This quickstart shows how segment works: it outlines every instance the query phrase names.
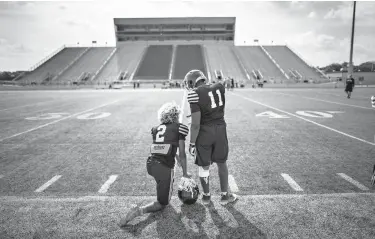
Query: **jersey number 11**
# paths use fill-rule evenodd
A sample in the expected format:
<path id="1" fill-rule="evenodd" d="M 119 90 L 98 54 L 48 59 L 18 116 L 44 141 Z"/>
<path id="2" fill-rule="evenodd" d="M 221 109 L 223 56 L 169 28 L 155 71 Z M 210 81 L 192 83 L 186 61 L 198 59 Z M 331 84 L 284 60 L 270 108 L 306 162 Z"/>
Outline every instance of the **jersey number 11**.
<path id="1" fill-rule="evenodd" d="M 211 104 L 211 108 L 216 108 L 217 106 L 217 105 L 214 98 L 213 92 L 208 92 L 209 98 L 210 96 Z M 219 100 L 218 104 L 220 105 L 218 106 L 222 106 L 223 104 L 220 90 L 218 89 L 217 88 L 216 93 L 218 96 Z"/>

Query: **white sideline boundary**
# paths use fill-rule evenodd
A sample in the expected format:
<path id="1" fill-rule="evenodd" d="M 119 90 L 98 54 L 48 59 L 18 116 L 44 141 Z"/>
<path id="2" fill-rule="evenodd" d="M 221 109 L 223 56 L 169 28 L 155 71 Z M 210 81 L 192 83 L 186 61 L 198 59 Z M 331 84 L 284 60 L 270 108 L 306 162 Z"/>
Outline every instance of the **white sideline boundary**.
<path id="1" fill-rule="evenodd" d="M 140 201 L 151 200 L 155 199 L 155 196 L 103 196 L 91 195 L 93 196 L 71 197 L 50 197 L 46 196 L 32 197 L 10 196 L 0 196 L 0 201 L 3 202 L 81 202 L 104 201 L 116 201 L 121 200 L 128 201 L 128 199 L 136 199 Z M 285 194 L 263 195 L 238 195 L 240 199 L 248 200 L 253 199 L 283 198 L 290 199 L 297 198 L 324 197 L 350 197 L 367 196 L 375 198 L 375 192 L 351 192 L 349 193 L 339 193 L 317 194 L 302 194 L 298 193 L 292 194 Z M 217 195 L 212 195 L 211 198 L 215 200 L 220 200 L 221 196 Z M 172 196 L 172 200 L 179 200 L 177 196 Z"/>
<path id="2" fill-rule="evenodd" d="M 370 145 L 375 146 L 375 143 L 370 142 L 368 141 L 354 136 L 343 132 L 332 128 L 321 124 L 316 122 L 297 115 L 271 106 L 257 101 L 249 98 L 240 94 L 237 94 L 232 92 L 233 95 L 237 96 L 249 101 L 263 106 L 269 108 L 283 113 L 301 119 L 305 121 L 316 125 L 321 127 L 332 131 L 337 133 L 348 137 L 362 142 Z"/>

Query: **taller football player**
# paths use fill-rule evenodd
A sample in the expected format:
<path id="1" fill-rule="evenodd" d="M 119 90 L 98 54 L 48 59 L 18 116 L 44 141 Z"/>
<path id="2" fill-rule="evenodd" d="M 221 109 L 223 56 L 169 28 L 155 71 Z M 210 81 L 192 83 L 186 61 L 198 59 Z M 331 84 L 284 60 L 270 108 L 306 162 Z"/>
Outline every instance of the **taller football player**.
<path id="1" fill-rule="evenodd" d="M 185 147 L 185 139 L 188 134 L 189 130 L 187 126 L 179 122 L 179 116 L 181 111 L 178 105 L 174 102 L 165 104 L 158 110 L 158 116 L 160 123 L 158 126 L 152 128 L 151 131 L 153 142 L 150 149 L 150 155 L 147 160 L 147 170 L 148 174 L 154 177 L 156 183 L 157 201 L 141 207 L 137 206 L 132 208 L 128 213 L 125 218 L 121 219 L 119 225 L 124 226 L 136 217 L 148 213 L 159 211 L 163 209 L 168 205 L 172 194 L 174 177 L 175 157 L 181 167 L 182 167 L 183 177 L 189 178 L 190 176 L 187 171 Z M 179 157 L 177 154 L 177 147 L 179 150 Z"/>
<path id="2" fill-rule="evenodd" d="M 236 201 L 239 198 L 235 194 L 228 192 L 228 175 L 227 160 L 229 150 L 226 127 L 226 123 L 224 119 L 225 101 L 225 88 L 222 83 L 208 84 L 206 76 L 199 70 L 191 70 L 186 75 L 183 82 L 188 90 L 188 101 L 190 105 L 191 113 L 191 120 L 189 153 L 195 158 L 195 162 L 198 166 L 198 173 L 203 190 L 202 203 L 207 204 L 211 202 L 211 196 L 209 188 L 209 168 L 211 164 L 215 162 L 217 164 L 221 190 L 221 198 L 220 203 L 225 204 Z"/>

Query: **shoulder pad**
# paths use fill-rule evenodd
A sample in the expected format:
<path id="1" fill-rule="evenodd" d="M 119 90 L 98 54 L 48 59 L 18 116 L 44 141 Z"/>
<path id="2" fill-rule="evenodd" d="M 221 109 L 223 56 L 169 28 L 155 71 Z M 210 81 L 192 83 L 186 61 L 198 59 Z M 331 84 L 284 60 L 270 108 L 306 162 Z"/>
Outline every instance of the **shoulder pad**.
<path id="1" fill-rule="evenodd" d="M 197 92 L 193 91 L 189 91 L 188 94 L 188 101 L 190 104 L 194 103 L 198 103 L 199 101 L 199 96 Z"/>
<path id="2" fill-rule="evenodd" d="M 188 127 L 185 125 L 181 123 L 179 126 L 179 133 L 186 136 L 187 134 L 188 136 L 189 131 Z"/>

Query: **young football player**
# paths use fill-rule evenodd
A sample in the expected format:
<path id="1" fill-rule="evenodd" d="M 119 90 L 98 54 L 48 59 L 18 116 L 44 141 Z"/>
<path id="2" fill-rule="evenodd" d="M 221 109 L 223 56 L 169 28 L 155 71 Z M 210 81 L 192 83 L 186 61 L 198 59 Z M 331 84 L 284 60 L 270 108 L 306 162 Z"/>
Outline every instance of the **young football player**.
<path id="1" fill-rule="evenodd" d="M 182 166 L 183 177 L 189 178 L 190 176 L 187 171 L 185 147 L 185 139 L 188 134 L 189 130 L 187 126 L 179 122 L 179 118 L 181 111 L 179 107 L 175 102 L 165 104 L 158 110 L 158 118 L 161 123 L 157 126 L 152 128 L 151 133 L 153 142 L 150 149 L 150 155 L 147 160 L 147 170 L 148 174 L 154 177 L 156 183 L 157 201 L 141 207 L 137 206 L 132 208 L 128 213 L 125 218 L 121 219 L 119 225 L 124 226 L 136 217 L 146 213 L 149 213 L 159 211 L 165 208 L 169 203 L 172 194 L 174 177 L 175 157 L 178 161 L 178 165 Z M 179 155 L 175 155 L 179 149 Z"/>
<path id="2" fill-rule="evenodd" d="M 202 202 L 206 204 L 210 203 L 211 197 L 209 186 L 209 168 L 211 164 L 215 162 L 218 166 L 218 170 L 221 190 L 221 204 L 226 204 L 237 200 L 237 195 L 228 192 L 228 176 L 227 159 L 229 150 L 226 127 L 226 123 L 224 119 L 225 99 L 225 88 L 221 83 L 207 84 L 207 79 L 201 70 L 192 70 L 185 75 L 184 82 L 188 90 L 188 102 L 190 103 L 191 115 L 190 141 L 189 152 L 195 158 L 195 162 L 198 166 L 198 172 L 203 191 Z"/>

